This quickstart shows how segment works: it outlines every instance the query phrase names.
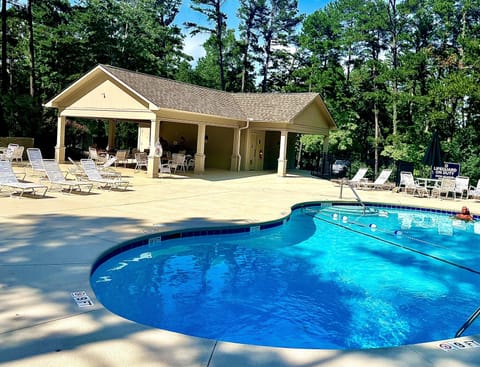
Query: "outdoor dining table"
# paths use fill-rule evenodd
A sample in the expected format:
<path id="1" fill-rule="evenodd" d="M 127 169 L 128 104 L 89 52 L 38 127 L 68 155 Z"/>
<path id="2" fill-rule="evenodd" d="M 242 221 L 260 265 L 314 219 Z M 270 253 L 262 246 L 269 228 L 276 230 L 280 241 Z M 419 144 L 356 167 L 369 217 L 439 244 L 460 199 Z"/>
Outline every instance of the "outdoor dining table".
<path id="1" fill-rule="evenodd" d="M 426 188 L 428 191 L 429 196 L 431 196 L 432 189 L 438 187 L 439 187 L 441 181 L 440 179 L 426 178 L 416 178 L 418 184 Z"/>

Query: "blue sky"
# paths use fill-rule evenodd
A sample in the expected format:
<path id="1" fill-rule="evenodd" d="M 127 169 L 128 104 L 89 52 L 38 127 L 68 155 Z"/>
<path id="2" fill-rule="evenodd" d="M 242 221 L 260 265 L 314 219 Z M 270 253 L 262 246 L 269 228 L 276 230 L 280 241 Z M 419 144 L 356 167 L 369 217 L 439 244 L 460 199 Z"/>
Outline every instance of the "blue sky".
<path id="1" fill-rule="evenodd" d="M 204 55 L 204 51 L 202 45 L 205 41 L 208 35 L 204 34 L 199 34 L 194 37 L 187 35 L 185 42 L 184 52 L 194 57 L 195 60 Z M 191 10 L 189 0 L 183 0 L 180 11 L 176 18 L 176 23 L 180 25 L 187 21 L 191 22 L 200 23 L 205 22 L 205 17 L 199 13 Z M 238 0 L 226 0 L 223 6 L 223 10 L 227 15 L 227 22 L 228 28 L 238 29 L 238 19 L 236 15 L 238 7 Z M 303 14 L 310 14 L 319 9 L 321 9 L 332 0 L 299 0 L 299 12 Z"/>

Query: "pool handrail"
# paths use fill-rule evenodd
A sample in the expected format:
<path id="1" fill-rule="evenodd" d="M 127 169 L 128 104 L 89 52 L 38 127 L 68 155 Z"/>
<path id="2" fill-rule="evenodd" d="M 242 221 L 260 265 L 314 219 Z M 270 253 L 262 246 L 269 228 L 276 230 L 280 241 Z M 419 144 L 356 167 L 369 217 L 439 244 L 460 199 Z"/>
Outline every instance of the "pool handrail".
<path id="1" fill-rule="evenodd" d="M 461 336 L 463 336 L 462 335 L 480 315 L 480 307 L 478 307 L 470 316 L 467 320 L 459 329 L 456 333 L 455 336 L 457 338 Z"/>
<path id="2" fill-rule="evenodd" d="M 367 210 L 367 208 L 358 194 L 355 189 L 354 185 L 349 181 L 346 182 L 346 183 L 353 193 L 357 201 L 358 202 L 359 202 L 362 207 L 363 210 L 362 211 L 363 215 L 365 215 Z M 342 180 L 340 185 L 340 196 L 338 197 L 342 198 L 343 188 L 344 181 Z"/>

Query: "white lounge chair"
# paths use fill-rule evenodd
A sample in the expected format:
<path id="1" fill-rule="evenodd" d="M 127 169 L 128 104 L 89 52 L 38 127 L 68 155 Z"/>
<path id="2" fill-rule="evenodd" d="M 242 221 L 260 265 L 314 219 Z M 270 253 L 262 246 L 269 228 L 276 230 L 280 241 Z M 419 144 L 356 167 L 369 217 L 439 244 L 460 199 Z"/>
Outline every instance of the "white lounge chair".
<path id="1" fill-rule="evenodd" d="M 468 196 L 466 197 L 476 199 L 480 197 L 480 178 L 477 182 L 477 186 L 470 186 L 469 189 Z"/>
<path id="2" fill-rule="evenodd" d="M 99 184 L 99 188 L 104 188 L 102 189 L 110 188 L 108 189 L 116 188 L 122 188 L 126 190 L 129 184 L 129 181 L 124 180 L 118 177 L 111 178 L 107 178 L 103 177 L 101 173 L 98 169 L 94 161 L 90 159 L 81 159 L 81 164 L 84 171 L 89 181 Z"/>
<path id="3" fill-rule="evenodd" d="M 36 174 L 42 177 L 46 177 L 46 174 L 43 162 L 43 156 L 40 149 L 38 148 L 27 148 L 27 154 L 31 168 L 32 172 L 34 175 Z"/>
<path id="4" fill-rule="evenodd" d="M 416 182 L 412 173 L 407 171 L 402 171 L 400 174 L 400 189 L 404 189 L 406 194 L 410 193 L 413 195 L 417 194 L 422 197 L 424 196 L 428 196 L 429 195 L 428 190 L 425 186 L 421 185 Z"/>
<path id="5" fill-rule="evenodd" d="M 459 194 L 460 195 L 460 199 L 466 199 L 468 198 L 469 190 L 469 184 L 470 180 L 469 177 L 465 176 L 458 176 L 456 177 L 455 178 L 455 192 L 454 190 L 455 199 L 457 198 L 457 194 Z"/>
<path id="6" fill-rule="evenodd" d="M 456 195 L 455 192 L 455 180 L 451 178 L 442 178 L 439 187 L 436 187 L 432 189 L 432 196 L 435 197 L 442 198 L 442 195 L 445 195 L 445 199 L 449 197 L 450 193 L 452 194 L 452 199 L 454 199 Z"/>
<path id="7" fill-rule="evenodd" d="M 111 156 L 105 163 L 101 164 L 100 163 L 97 167 L 101 175 L 106 178 L 121 178 L 121 173 L 112 167 L 116 161 L 117 160 L 116 156 Z"/>
<path id="8" fill-rule="evenodd" d="M 99 154 L 96 148 L 92 147 L 89 147 L 89 158 L 93 160 L 98 164 L 104 164 L 108 159 L 106 156 L 102 155 Z"/>
<path id="9" fill-rule="evenodd" d="M 60 168 L 57 162 L 53 160 L 48 159 L 43 161 L 47 177 L 52 186 L 57 186 L 61 189 L 67 188 L 70 194 L 74 189 L 82 192 L 82 187 L 85 187 L 90 194 L 92 187 L 93 189 L 93 184 L 89 182 L 73 180 L 67 180 Z"/>
<path id="10" fill-rule="evenodd" d="M 11 162 L 7 160 L 0 160 L 0 189 L 4 187 L 8 188 L 12 190 L 11 197 L 14 193 L 18 193 L 21 198 L 25 192 L 30 193 L 35 196 L 37 194 L 37 190 L 43 190 L 43 198 L 48 190 L 48 186 L 40 184 L 32 183 L 20 182 L 17 178 L 12 168 Z"/>
<path id="11" fill-rule="evenodd" d="M 81 165 L 73 160 L 70 156 L 68 159 L 72 165 L 73 166 L 69 167 L 66 175 L 67 178 L 69 174 L 75 177 L 76 180 L 80 180 L 88 178 L 87 177 Z"/>
<path id="12" fill-rule="evenodd" d="M 364 168 L 359 168 L 355 175 L 349 180 L 346 182 L 350 185 L 356 187 L 360 185 L 362 183 L 360 182 L 365 182 L 365 178 L 364 177 L 368 171 L 368 168 Z"/>
<path id="13" fill-rule="evenodd" d="M 392 189 L 394 185 L 393 184 L 393 183 L 388 182 L 388 180 L 392 172 L 392 169 L 384 169 L 378 176 L 376 180 L 373 182 L 362 182 L 362 180 L 359 184 L 359 187 L 363 189 Z"/>

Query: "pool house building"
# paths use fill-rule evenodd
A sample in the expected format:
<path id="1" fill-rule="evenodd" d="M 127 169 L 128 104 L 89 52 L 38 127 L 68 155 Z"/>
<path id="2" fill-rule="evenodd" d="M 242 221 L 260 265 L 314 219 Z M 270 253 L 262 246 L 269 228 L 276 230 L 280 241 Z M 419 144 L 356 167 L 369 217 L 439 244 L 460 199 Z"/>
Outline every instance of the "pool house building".
<path id="1" fill-rule="evenodd" d="M 138 124 L 137 149 L 149 151 L 147 175 L 157 177 L 160 157 L 155 155 L 155 146 L 161 139 L 171 143 L 183 140 L 195 160 L 195 173 L 202 173 L 207 168 L 234 170 L 276 170 L 279 176 L 285 176 L 288 168 L 295 168 L 295 144 L 298 134 L 312 134 L 324 136 L 323 150 L 327 153 L 329 132 L 337 127 L 319 93 L 229 93 L 106 65 L 98 65 L 45 104 L 45 107 L 58 109 L 57 140 L 55 148 L 55 158 L 59 163 L 66 160 L 65 133 L 67 119 L 91 119 L 108 121 L 108 146 L 115 149 L 115 127 L 118 120 Z"/>

